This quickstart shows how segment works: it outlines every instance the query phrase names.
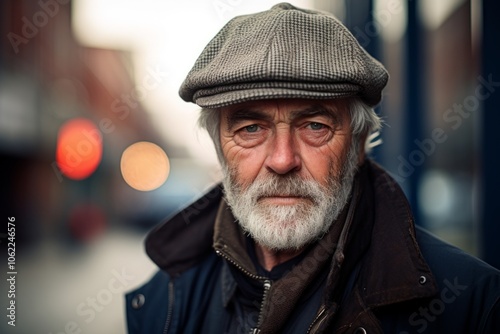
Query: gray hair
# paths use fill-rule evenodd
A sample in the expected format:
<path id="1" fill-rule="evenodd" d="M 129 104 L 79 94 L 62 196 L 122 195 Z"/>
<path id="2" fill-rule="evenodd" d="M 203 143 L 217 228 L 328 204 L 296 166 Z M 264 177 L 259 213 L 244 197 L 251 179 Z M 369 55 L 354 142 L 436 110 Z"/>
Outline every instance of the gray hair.
<path id="1" fill-rule="evenodd" d="M 381 143 L 381 140 L 372 141 L 378 135 L 382 125 L 382 122 L 379 116 L 375 113 L 374 109 L 359 99 L 354 98 L 349 100 L 349 109 L 351 121 L 351 128 L 353 136 L 354 145 L 359 145 L 362 139 L 366 137 L 364 144 L 364 152 L 369 153 L 371 149 Z M 215 146 L 216 152 L 220 163 L 224 164 L 224 158 L 220 141 L 220 109 L 218 108 L 213 109 L 207 108 L 202 108 L 198 120 L 198 125 L 207 131 L 211 138 Z"/>

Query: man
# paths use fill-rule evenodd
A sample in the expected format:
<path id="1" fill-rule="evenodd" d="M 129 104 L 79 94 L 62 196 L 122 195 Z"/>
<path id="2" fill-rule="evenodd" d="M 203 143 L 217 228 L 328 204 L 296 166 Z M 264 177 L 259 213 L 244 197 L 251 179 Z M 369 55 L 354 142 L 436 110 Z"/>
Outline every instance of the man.
<path id="1" fill-rule="evenodd" d="M 300 9 L 284 3 L 265 12 L 233 18 L 208 44 L 181 86 L 180 97 L 202 107 L 200 123 L 211 135 L 224 171 L 223 183 L 152 232 L 146 240 L 146 251 L 161 270 L 146 285 L 127 295 L 129 333 L 425 333 L 500 333 L 500 273 L 488 265 L 433 237 L 423 230 L 415 228 L 409 206 L 400 188 L 382 169 L 366 157 L 368 137 L 381 126 L 373 107 L 379 103 L 388 75 L 383 66 L 364 51 L 344 26 L 330 14 Z"/>

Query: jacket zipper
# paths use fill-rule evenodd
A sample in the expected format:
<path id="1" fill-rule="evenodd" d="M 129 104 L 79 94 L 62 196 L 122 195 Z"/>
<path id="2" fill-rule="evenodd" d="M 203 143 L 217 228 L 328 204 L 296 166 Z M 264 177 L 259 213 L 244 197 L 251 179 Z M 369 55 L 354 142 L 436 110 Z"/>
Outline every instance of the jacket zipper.
<path id="1" fill-rule="evenodd" d="M 168 286 L 169 293 L 168 304 L 167 318 L 166 319 L 163 334 L 167 334 L 172 320 L 174 302 L 175 294 L 173 281 L 169 281 Z"/>
<path id="2" fill-rule="evenodd" d="M 220 250 L 216 250 L 216 254 L 223 257 L 225 259 L 238 268 L 238 269 L 251 278 L 261 281 L 265 281 L 268 279 L 265 277 L 259 276 L 251 273 L 235 262 L 232 258 L 222 251 Z"/>
<path id="3" fill-rule="evenodd" d="M 326 311 L 325 307 L 323 306 L 322 306 L 319 312 L 309 327 L 306 333 L 308 334 L 313 333 L 312 330 L 315 326 L 316 328 L 319 327 L 321 324 L 323 320 L 324 322 L 324 317 L 323 317 Z"/>
<path id="4" fill-rule="evenodd" d="M 271 281 L 266 279 L 263 284 L 264 288 L 263 296 L 259 311 L 258 321 L 257 326 L 253 329 L 251 330 L 251 334 L 259 334 L 261 330 L 259 329 L 262 324 L 263 320 L 263 315 L 264 307 L 266 303 L 268 295 L 268 293 L 272 285 Z"/>
<path id="5" fill-rule="evenodd" d="M 221 250 L 216 250 L 216 254 L 221 256 L 235 266 L 245 274 L 251 278 L 261 281 L 263 281 L 263 285 L 264 289 L 263 296 L 259 311 L 258 322 L 256 327 L 250 331 L 250 334 L 260 334 L 260 329 L 258 328 L 262 325 L 263 317 L 263 313 L 264 307 L 266 303 L 269 291 L 272 285 L 272 281 L 265 277 L 252 274 L 237 263 L 230 257 Z"/>

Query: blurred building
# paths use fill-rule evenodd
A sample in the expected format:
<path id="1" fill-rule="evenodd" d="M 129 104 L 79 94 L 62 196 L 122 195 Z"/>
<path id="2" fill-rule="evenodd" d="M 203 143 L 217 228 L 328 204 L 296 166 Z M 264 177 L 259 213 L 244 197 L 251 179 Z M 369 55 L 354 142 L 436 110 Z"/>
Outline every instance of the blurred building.
<path id="1" fill-rule="evenodd" d="M 0 4 L 2 16 L 1 33 L 3 37 L 0 52 L 0 153 L 2 164 L 2 213 L 6 216 L 17 216 L 19 221 L 27 222 L 20 227 L 28 244 L 37 240 L 41 233 L 53 233 L 71 236 L 69 220 L 73 210 L 84 204 L 100 212 L 105 224 L 114 224 L 119 218 L 124 225 L 129 220 L 152 219 L 144 223 L 148 228 L 162 217 L 178 207 L 179 200 L 170 205 L 166 202 L 162 212 L 156 212 L 149 217 L 144 212 L 154 210 L 153 206 L 145 202 L 145 195 L 132 189 L 125 184 L 120 174 L 120 156 L 127 146 L 138 141 L 148 141 L 160 144 L 171 158 L 184 159 L 189 157 L 181 149 L 169 144 L 159 135 L 143 105 L 144 94 L 158 85 L 163 80 L 161 71 L 154 69 L 142 81 L 135 79 L 130 54 L 126 51 L 83 47 L 74 39 L 71 27 L 71 1 L 5 1 Z M 73 180 L 62 172 L 55 160 L 58 135 L 59 130 L 64 123 L 75 118 L 86 118 L 95 124 L 102 137 L 103 151 L 102 160 L 96 170 L 85 180 Z"/>
<path id="2" fill-rule="evenodd" d="M 19 332 L 48 331 L 72 327 L 73 321 L 86 331 L 97 332 L 96 328 L 108 333 L 120 333 L 124 331 L 122 296 L 118 295 L 100 306 L 100 310 L 110 303 L 103 316 L 86 327 L 85 313 L 88 301 L 106 286 L 111 276 L 126 272 L 135 279 L 123 287 L 123 292 L 142 281 L 152 268 L 141 248 L 143 234 L 163 218 L 175 211 L 198 192 L 190 182 L 197 179 L 191 175 L 195 169 L 187 161 L 191 158 L 184 150 L 168 142 L 160 135 L 144 105 L 145 95 L 164 80 L 161 70 L 153 68 L 143 78 L 136 78 L 130 51 L 85 47 L 74 38 L 72 27 L 72 1 L 11 1 L 0 2 L 0 34 L 2 38 L 0 50 L 0 182 L 1 216 L 16 218 L 16 258 L 18 270 L 16 302 Z M 155 191 L 143 192 L 132 188 L 122 179 L 120 162 L 121 155 L 128 146 L 139 141 L 155 143 L 166 152 L 174 170 L 168 186 Z M 86 132 L 81 147 L 72 147 L 74 159 L 84 158 L 89 148 L 103 152 L 95 169 L 83 178 L 76 179 L 64 171 L 56 158 L 62 127 L 70 121 L 84 119 L 94 125 L 94 130 Z M 5 228 L 0 231 L 0 259 L 7 264 L 6 224 L 2 224 Z M 10 332 L 11 327 L 2 321 L 0 332 Z M 139 231 L 134 237 L 122 231 L 130 229 Z M 137 264 L 124 267 L 124 263 L 135 260 Z M 1 300 L 1 305 L 10 302 L 5 295 Z M 8 290 L 4 281 L 0 286 L 3 292 Z M 75 169 L 80 167 L 75 159 Z M 76 313 L 79 306 L 82 314 Z"/>

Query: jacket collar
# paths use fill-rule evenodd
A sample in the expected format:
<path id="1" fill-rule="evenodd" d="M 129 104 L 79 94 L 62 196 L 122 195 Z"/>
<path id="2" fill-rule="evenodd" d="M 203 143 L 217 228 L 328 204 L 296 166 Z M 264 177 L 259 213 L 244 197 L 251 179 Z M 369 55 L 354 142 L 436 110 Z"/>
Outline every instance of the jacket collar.
<path id="1" fill-rule="evenodd" d="M 222 197 L 222 188 L 218 184 L 203 196 L 187 207 L 152 230 L 148 235 L 145 242 L 146 252 L 153 261 L 160 268 L 168 273 L 174 278 L 200 262 L 213 251 L 212 244 L 212 237 L 214 233 L 214 222 Z"/>
<path id="2" fill-rule="evenodd" d="M 438 291 L 434 278 L 422 255 L 416 240 L 414 221 L 408 201 L 398 184 L 381 168 L 371 161 L 367 161 L 366 180 L 367 190 L 373 193 L 368 195 L 368 202 L 373 206 L 373 227 L 370 239 L 370 247 L 363 259 L 362 271 L 360 273 L 360 292 L 367 306 L 371 308 L 387 305 L 407 300 L 432 296 Z M 353 237 L 351 243 L 356 243 Z"/>

